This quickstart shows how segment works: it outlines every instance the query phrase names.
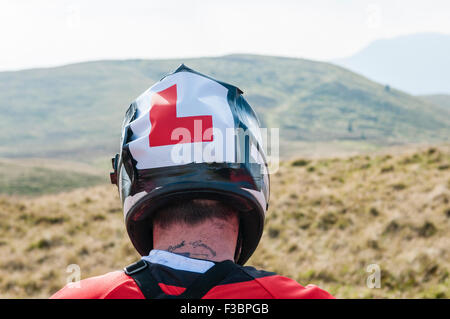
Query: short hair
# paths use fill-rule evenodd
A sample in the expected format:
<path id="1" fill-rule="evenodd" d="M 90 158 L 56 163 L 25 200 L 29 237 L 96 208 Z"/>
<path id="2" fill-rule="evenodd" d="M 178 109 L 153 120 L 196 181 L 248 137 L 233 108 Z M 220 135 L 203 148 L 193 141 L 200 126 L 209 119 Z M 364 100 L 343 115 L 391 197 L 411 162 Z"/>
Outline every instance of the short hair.
<path id="1" fill-rule="evenodd" d="M 153 219 L 153 225 L 157 225 L 162 228 L 167 228 L 176 223 L 183 223 L 192 226 L 208 220 L 215 219 L 228 220 L 230 217 L 235 216 L 239 217 L 237 210 L 228 205 L 222 201 L 206 199 L 193 199 L 189 200 L 183 200 L 164 207 L 155 212 Z"/>

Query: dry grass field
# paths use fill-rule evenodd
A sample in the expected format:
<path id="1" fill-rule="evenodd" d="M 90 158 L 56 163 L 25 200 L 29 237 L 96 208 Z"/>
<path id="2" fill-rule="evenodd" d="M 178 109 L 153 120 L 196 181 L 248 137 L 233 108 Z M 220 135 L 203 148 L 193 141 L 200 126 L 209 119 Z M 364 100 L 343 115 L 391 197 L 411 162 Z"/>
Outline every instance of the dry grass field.
<path id="1" fill-rule="evenodd" d="M 271 177 L 272 185 L 271 203 L 261 244 L 248 264 L 294 278 L 302 284 L 316 284 L 340 298 L 450 298 L 450 150 L 448 146 L 422 148 L 396 154 L 376 154 L 337 158 L 298 159 L 282 163 L 278 172 Z M 83 278 L 119 269 L 136 260 L 138 256 L 127 237 L 116 189 L 111 185 L 102 185 L 51 195 L 41 195 L 37 197 L 0 196 L 0 298 L 46 298 L 63 286 L 68 276 L 67 265 L 78 264 Z M 369 264 L 378 264 L 381 270 L 381 288 L 368 288 L 365 283 L 369 274 L 366 269 Z"/>

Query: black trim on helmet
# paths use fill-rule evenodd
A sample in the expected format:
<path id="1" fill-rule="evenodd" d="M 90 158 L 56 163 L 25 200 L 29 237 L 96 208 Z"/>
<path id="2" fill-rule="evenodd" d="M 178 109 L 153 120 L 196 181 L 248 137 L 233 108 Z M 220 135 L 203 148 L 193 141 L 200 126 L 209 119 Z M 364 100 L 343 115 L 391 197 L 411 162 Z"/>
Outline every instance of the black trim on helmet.
<path id="1" fill-rule="evenodd" d="M 180 166 L 145 170 L 139 171 L 138 179 L 135 183 L 138 189 L 148 192 L 129 209 L 126 217 L 127 231 L 134 246 L 141 255 L 147 255 L 153 246 L 152 227 L 152 214 L 161 207 L 179 200 L 190 199 L 213 199 L 225 202 L 239 212 L 240 226 L 242 233 L 242 249 L 237 264 L 244 264 L 256 248 L 262 234 L 265 208 L 244 188 L 259 191 L 261 187 L 261 181 L 257 178 L 247 178 L 257 173 L 261 166 L 253 163 L 249 168 L 245 164 L 223 163 L 194 163 Z"/>

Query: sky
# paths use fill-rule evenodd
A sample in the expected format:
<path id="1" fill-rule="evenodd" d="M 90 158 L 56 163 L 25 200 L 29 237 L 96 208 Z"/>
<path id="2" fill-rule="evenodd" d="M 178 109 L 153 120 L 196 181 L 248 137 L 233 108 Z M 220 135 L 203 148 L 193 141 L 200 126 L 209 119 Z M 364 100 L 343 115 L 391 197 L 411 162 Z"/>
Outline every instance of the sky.
<path id="1" fill-rule="evenodd" d="M 194 57 L 217 56 L 234 53 L 248 53 L 295 57 L 326 61 L 352 55 L 377 39 L 424 32 L 436 32 L 450 34 L 450 0 L 380 0 L 376 1 L 354 0 L 278 0 L 274 1 L 256 0 L 229 0 L 225 1 L 207 0 L 129 0 L 123 1 L 107 0 L 0 0 L 0 70 L 14 70 L 39 67 L 47 67 L 92 60 L 114 59 Z"/>

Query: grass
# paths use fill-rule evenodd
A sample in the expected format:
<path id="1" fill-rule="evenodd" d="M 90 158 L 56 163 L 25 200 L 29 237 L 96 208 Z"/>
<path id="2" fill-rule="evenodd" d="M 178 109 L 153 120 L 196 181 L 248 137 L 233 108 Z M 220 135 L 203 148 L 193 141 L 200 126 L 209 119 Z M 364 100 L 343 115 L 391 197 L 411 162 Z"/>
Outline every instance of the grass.
<path id="1" fill-rule="evenodd" d="M 340 298 L 450 298 L 450 168 L 441 168 L 450 163 L 450 146 L 420 148 L 404 152 L 338 157 L 299 158 L 282 162 L 279 170 L 272 175 L 272 194 L 263 237 L 260 246 L 247 264 L 289 276 L 304 285 L 316 284 Z M 99 185 L 93 187 L 31 197 L 0 195 L 0 296 L 4 298 L 46 298 L 64 285 L 69 276 L 68 265 L 77 263 L 81 269 L 81 277 L 86 278 L 122 268 L 138 258 L 126 234 L 116 188 L 111 185 Z M 381 270 L 381 288 L 370 289 L 365 285 L 368 276 L 367 267 L 372 264 L 378 264 Z"/>
<path id="2" fill-rule="evenodd" d="M 74 188 L 91 186 L 105 183 L 107 180 L 107 174 L 101 174 L 101 170 L 96 170 L 86 164 L 76 163 L 46 159 L 21 160 L 17 159 L 0 159 L 0 194 L 42 195 L 41 194 L 62 192 L 74 189 Z"/>
<path id="3" fill-rule="evenodd" d="M 450 297 L 449 281 L 450 225 L 448 210 L 450 198 L 450 169 L 439 169 L 450 161 L 449 148 L 424 148 L 418 151 L 394 155 L 361 155 L 339 158 L 297 159 L 284 163 L 272 179 L 273 185 L 272 202 L 266 225 L 269 231 L 263 235 L 263 244 L 250 261 L 256 266 L 274 269 L 305 284 L 313 283 L 325 288 L 340 298 L 390 298 L 394 297 L 415 298 Z M 368 289 L 365 284 L 368 274 L 365 270 L 369 264 L 379 264 L 382 275 L 382 285 L 380 289 Z"/>

